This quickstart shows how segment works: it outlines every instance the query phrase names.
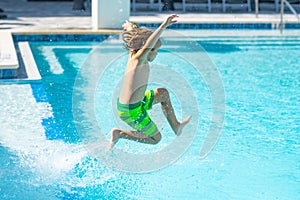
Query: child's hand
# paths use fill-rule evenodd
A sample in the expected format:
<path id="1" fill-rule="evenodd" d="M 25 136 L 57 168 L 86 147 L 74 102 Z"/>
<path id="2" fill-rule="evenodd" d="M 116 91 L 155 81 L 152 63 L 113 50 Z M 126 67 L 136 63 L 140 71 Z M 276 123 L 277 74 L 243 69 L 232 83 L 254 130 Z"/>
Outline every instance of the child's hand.
<path id="1" fill-rule="evenodd" d="M 177 14 L 173 14 L 171 15 L 163 22 L 163 26 L 166 27 L 173 24 L 177 22 L 177 20 L 173 18 L 179 17 Z"/>

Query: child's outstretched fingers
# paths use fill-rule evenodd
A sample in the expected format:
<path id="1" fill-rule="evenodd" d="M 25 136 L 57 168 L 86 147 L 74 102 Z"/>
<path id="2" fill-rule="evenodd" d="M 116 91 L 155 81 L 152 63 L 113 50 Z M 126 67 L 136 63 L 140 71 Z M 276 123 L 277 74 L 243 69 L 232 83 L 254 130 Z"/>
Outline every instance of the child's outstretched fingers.
<path id="1" fill-rule="evenodd" d="M 175 19 L 174 18 L 180 17 L 176 14 L 173 14 L 169 16 L 168 19 L 170 23 L 170 24 L 175 23 L 178 21 Z"/>
<path id="2" fill-rule="evenodd" d="M 177 22 L 177 20 L 173 18 L 180 17 L 176 14 L 174 14 L 170 15 L 167 19 L 166 18 L 165 25 L 168 26 Z"/>

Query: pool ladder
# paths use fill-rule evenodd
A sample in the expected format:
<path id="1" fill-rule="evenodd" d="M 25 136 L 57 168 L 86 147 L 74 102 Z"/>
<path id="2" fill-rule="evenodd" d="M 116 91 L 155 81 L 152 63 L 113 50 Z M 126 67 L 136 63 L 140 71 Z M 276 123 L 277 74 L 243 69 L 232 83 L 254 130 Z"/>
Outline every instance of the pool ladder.
<path id="1" fill-rule="evenodd" d="M 280 29 L 280 31 L 282 34 L 284 27 L 283 17 L 284 13 L 284 7 L 286 3 L 287 6 L 290 10 L 296 17 L 297 18 L 299 23 L 300 23 L 300 16 L 299 18 L 298 14 L 292 6 L 287 0 L 281 0 L 280 11 L 280 21 L 277 27 L 281 28 Z M 259 8 L 259 0 L 255 0 L 255 10 L 256 18 L 258 18 Z M 278 8 L 277 9 L 278 0 L 276 0 L 276 11 Z"/>
<path id="2" fill-rule="evenodd" d="M 284 28 L 284 24 L 283 19 L 284 11 L 285 3 L 287 6 L 290 10 L 296 17 L 297 18 L 299 23 L 300 23 L 300 16 L 299 18 L 298 14 L 292 6 L 287 0 L 281 0 L 280 13 L 280 21 L 279 26 L 281 34 L 282 33 Z"/>

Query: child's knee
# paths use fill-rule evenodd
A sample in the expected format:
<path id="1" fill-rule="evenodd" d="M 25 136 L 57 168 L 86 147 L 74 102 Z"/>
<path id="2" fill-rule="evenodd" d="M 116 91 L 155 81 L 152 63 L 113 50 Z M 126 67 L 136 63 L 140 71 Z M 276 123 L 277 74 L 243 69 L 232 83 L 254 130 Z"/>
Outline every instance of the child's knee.
<path id="1" fill-rule="evenodd" d="M 169 96 L 169 91 L 165 88 L 159 88 L 159 93 L 166 96 Z"/>
<path id="2" fill-rule="evenodd" d="M 165 88 L 159 88 L 158 91 L 159 95 L 161 96 L 164 101 L 165 99 L 165 101 L 169 99 L 169 91 Z"/>

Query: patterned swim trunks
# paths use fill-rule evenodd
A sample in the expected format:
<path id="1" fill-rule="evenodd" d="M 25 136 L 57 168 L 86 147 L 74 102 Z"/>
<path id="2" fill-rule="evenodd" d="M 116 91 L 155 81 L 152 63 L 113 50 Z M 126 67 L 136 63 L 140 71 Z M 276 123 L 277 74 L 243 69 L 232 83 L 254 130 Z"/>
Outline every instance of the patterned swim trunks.
<path id="1" fill-rule="evenodd" d="M 144 99 L 140 102 L 139 102 L 132 104 L 121 104 L 118 100 L 117 107 L 118 113 L 121 119 L 134 129 L 138 131 L 143 133 L 148 136 L 154 136 L 158 131 L 156 124 L 152 121 L 147 112 L 147 110 L 151 109 L 154 98 L 154 90 L 147 90 L 145 93 Z"/>

